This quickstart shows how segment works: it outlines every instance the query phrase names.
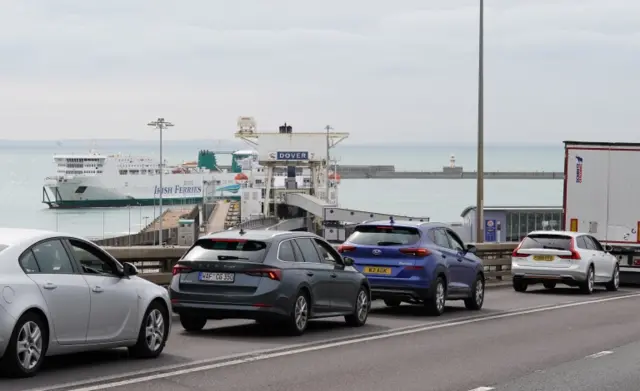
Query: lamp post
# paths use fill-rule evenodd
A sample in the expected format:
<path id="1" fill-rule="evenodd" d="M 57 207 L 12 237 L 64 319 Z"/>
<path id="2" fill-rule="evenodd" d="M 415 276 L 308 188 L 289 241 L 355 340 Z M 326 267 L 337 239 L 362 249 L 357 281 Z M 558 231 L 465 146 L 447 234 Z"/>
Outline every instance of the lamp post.
<path id="1" fill-rule="evenodd" d="M 329 125 L 325 126 L 326 134 L 326 154 L 325 177 L 325 190 L 326 192 L 325 197 L 328 204 L 329 202 L 329 179 L 330 157 L 330 132 L 333 128 Z"/>
<path id="2" fill-rule="evenodd" d="M 163 141 L 163 131 L 169 127 L 175 126 L 172 123 L 167 121 L 163 118 L 159 118 L 155 121 L 148 122 L 148 126 L 154 127 L 154 128 L 159 130 L 160 163 L 159 164 L 160 169 L 159 178 L 159 217 L 160 215 L 159 224 L 159 228 L 158 232 L 159 238 L 159 245 L 162 245 L 162 214 L 163 202 L 162 204 L 163 196 Z"/>
<path id="3" fill-rule="evenodd" d="M 483 67 L 484 33 L 484 0 L 479 0 L 479 41 L 478 86 L 478 112 L 477 135 L 478 139 L 477 144 L 477 189 L 476 212 L 476 243 L 484 243 L 484 215 L 483 211 L 484 207 L 484 145 L 483 112 L 484 106 L 483 81 L 484 71 Z"/>

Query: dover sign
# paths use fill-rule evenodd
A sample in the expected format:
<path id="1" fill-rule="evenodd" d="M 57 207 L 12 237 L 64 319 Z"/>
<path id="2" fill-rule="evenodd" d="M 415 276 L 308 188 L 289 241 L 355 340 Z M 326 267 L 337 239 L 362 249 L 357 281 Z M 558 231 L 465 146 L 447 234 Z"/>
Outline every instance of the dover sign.
<path id="1" fill-rule="evenodd" d="M 276 160 L 289 160 L 302 161 L 309 160 L 309 153 L 306 151 L 280 151 L 276 152 Z"/>

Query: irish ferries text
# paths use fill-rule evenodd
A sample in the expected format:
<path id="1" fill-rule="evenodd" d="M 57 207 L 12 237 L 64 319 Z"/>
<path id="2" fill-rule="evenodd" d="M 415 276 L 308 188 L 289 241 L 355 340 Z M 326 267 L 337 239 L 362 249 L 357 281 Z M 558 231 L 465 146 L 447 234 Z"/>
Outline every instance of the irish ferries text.
<path id="1" fill-rule="evenodd" d="M 164 187 L 162 194 L 187 194 L 192 195 L 201 194 L 202 190 L 201 186 L 183 186 L 177 185 L 172 187 Z M 154 191 L 155 195 L 159 195 L 161 187 L 155 186 Z"/>

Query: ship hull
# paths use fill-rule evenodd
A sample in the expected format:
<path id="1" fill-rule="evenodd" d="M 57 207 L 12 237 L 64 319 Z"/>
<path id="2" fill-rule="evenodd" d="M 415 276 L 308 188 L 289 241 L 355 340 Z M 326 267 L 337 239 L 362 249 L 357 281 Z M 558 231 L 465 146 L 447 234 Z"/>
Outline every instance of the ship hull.
<path id="1" fill-rule="evenodd" d="M 51 208 L 67 209 L 82 208 L 143 206 L 159 205 L 161 190 L 158 184 L 160 179 L 156 176 L 140 176 L 134 178 L 130 176 L 122 178 L 106 178 L 101 176 L 68 178 L 56 181 L 55 183 L 47 182 L 43 188 L 43 202 Z M 202 202 L 204 194 L 204 183 L 216 180 L 228 183 L 233 180 L 233 176 L 221 174 L 206 173 L 208 174 L 178 174 L 166 175 L 163 179 L 162 201 L 163 205 L 178 205 L 197 204 Z"/>

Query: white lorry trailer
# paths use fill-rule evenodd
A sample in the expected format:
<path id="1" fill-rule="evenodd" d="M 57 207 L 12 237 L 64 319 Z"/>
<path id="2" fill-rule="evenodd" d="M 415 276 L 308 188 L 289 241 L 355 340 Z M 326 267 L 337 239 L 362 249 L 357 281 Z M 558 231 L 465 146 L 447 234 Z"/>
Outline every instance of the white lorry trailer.
<path id="1" fill-rule="evenodd" d="M 621 276 L 627 281 L 640 281 L 640 143 L 587 142 L 575 141 L 565 141 L 564 189 L 563 194 L 563 229 L 576 232 L 588 232 L 602 242 L 612 254 L 616 255 L 620 261 Z"/>

